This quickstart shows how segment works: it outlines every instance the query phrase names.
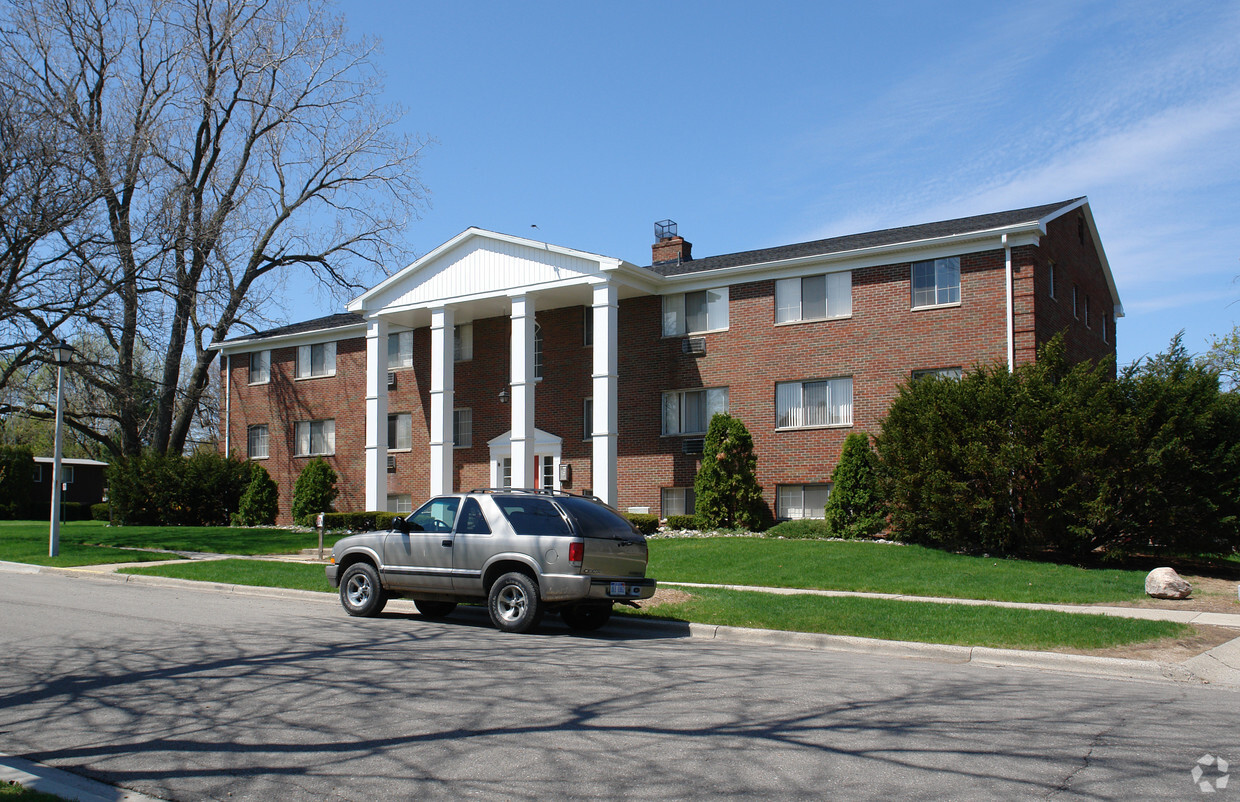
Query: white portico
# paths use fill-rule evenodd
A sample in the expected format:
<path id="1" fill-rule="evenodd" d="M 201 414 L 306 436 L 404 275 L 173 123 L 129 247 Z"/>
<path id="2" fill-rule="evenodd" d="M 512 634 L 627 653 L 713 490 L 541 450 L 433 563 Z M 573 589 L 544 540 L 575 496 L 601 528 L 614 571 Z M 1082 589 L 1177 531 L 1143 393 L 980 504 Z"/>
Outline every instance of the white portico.
<path id="1" fill-rule="evenodd" d="M 535 311 L 572 306 L 590 306 L 593 324 L 592 370 L 592 467 L 594 493 L 610 505 L 617 502 L 617 444 L 618 306 L 621 298 L 657 292 L 660 276 L 621 260 L 471 227 L 352 301 L 347 308 L 367 321 L 366 436 L 366 508 L 383 509 L 387 504 L 388 406 L 388 335 L 429 326 L 430 334 L 429 432 L 430 495 L 453 491 L 454 327 L 483 318 L 508 316 L 511 324 L 508 394 L 511 429 L 492 443 L 492 477 L 497 477 L 498 459 L 506 460 L 512 487 L 535 486 L 536 457 L 551 456 L 559 467 L 558 436 L 536 430 Z"/>

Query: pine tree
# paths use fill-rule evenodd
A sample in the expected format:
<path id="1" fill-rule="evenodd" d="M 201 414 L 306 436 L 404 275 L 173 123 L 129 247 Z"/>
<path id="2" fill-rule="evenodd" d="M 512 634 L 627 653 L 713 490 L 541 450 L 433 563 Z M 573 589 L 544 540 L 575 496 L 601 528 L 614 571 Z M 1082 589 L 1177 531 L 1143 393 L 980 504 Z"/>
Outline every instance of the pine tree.
<path id="1" fill-rule="evenodd" d="M 839 461 L 832 475 L 832 489 L 826 505 L 826 523 L 832 536 L 846 538 L 867 537 L 881 531 L 886 523 L 885 505 L 879 488 L 877 456 L 872 449 L 868 433 L 854 432 L 846 438 Z"/>
<path id="2" fill-rule="evenodd" d="M 274 525 L 278 511 L 278 488 L 277 484 L 262 465 L 254 464 L 251 473 L 251 479 L 239 502 L 238 511 L 234 517 L 234 523 L 246 526 Z"/>
<path id="3" fill-rule="evenodd" d="M 337 474 L 323 458 L 315 458 L 309 462 L 299 475 L 295 482 L 292 509 L 294 520 L 301 524 L 304 516 L 333 511 L 332 505 L 338 494 L 336 486 Z"/>
<path id="4" fill-rule="evenodd" d="M 702 464 L 695 479 L 696 515 L 702 528 L 746 528 L 754 530 L 764 529 L 770 522 L 769 511 L 762 496 L 762 490 L 756 479 L 756 457 L 751 436 L 742 421 L 725 413 L 718 413 L 713 416 L 705 438 Z"/>

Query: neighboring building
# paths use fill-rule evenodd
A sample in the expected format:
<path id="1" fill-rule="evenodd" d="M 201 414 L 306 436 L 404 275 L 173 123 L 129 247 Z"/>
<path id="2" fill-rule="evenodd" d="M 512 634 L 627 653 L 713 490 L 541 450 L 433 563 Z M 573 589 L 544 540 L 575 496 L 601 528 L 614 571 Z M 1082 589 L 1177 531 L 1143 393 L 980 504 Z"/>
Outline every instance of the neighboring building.
<path id="1" fill-rule="evenodd" d="M 293 483 L 310 457 L 324 455 L 340 475 L 338 508 L 408 510 L 432 494 L 485 486 L 552 487 L 591 492 L 622 509 L 645 508 L 662 515 L 693 511 L 692 486 L 709 417 L 720 409 L 741 418 L 753 436 L 764 495 L 777 517 L 821 517 L 843 440 L 851 430 L 875 431 L 901 383 L 930 372 L 957 376 L 978 364 L 1032 362 L 1038 346 L 1063 331 L 1070 359 L 1085 360 L 1115 355 L 1115 320 L 1123 310 L 1086 198 L 1043 206 L 700 259 L 670 225 L 661 229 L 648 266 L 472 227 L 355 299 L 347 312 L 227 341 L 218 346 L 226 401 L 221 423 L 223 448 L 263 462 L 280 486 L 282 519 L 288 521 Z"/>
<path id="2" fill-rule="evenodd" d="M 105 500 L 106 492 L 105 476 L 108 463 L 89 459 L 62 458 L 62 501 L 80 503 L 90 505 L 100 503 Z M 40 509 L 49 514 L 53 487 L 53 457 L 34 457 L 33 502 L 36 509 Z"/>

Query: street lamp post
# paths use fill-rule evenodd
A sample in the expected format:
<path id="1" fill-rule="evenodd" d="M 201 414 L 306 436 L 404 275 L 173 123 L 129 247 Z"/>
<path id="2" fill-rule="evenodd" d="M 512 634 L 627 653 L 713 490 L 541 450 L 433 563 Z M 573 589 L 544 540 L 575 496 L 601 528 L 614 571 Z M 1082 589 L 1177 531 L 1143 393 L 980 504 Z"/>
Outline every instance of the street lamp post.
<path id="1" fill-rule="evenodd" d="M 58 556 L 59 550 L 60 507 L 62 487 L 62 438 L 64 391 L 63 381 L 64 367 L 69 361 L 74 350 L 66 341 L 61 341 L 52 348 L 54 361 L 57 365 L 57 397 L 55 411 L 55 419 L 50 526 L 49 556 Z"/>

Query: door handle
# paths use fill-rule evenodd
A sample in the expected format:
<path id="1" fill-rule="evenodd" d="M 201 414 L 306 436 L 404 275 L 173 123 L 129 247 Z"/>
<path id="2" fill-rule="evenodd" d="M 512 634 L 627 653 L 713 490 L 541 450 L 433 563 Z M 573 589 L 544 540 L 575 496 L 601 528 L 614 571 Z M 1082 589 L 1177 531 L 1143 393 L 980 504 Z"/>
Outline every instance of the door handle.
<path id="1" fill-rule="evenodd" d="M 441 545 L 445 547 L 452 547 L 453 543 L 452 539 L 446 539 L 441 541 Z"/>

